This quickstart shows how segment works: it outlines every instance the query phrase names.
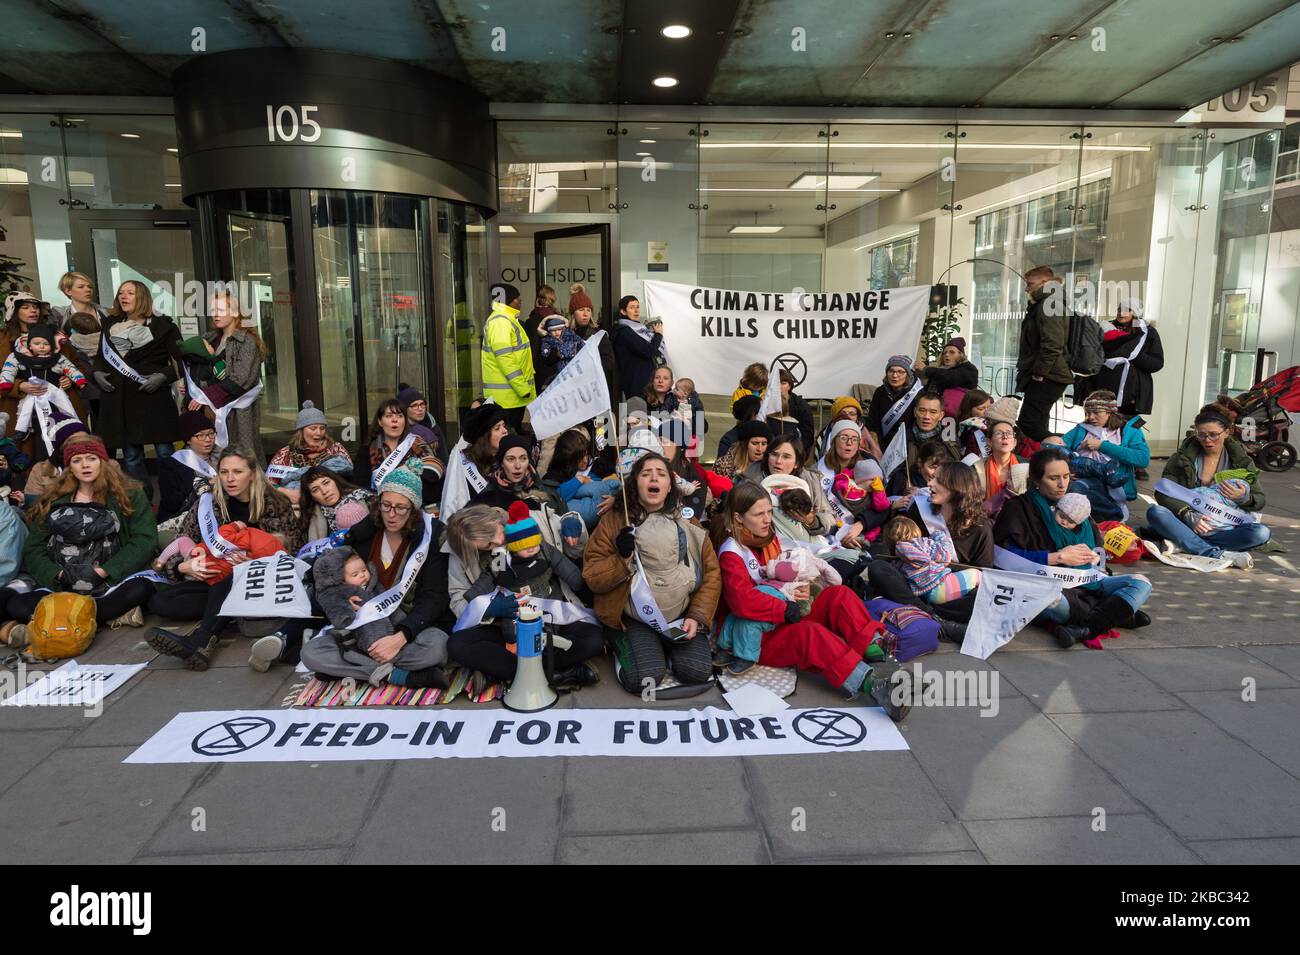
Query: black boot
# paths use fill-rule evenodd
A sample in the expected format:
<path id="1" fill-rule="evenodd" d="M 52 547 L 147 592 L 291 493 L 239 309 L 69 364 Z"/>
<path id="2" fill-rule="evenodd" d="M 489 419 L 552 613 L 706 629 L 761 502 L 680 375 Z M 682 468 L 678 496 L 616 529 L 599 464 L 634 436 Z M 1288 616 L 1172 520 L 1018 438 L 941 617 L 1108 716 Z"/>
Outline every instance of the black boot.
<path id="1" fill-rule="evenodd" d="M 1133 611 L 1131 619 L 1122 625 L 1127 629 L 1139 629 L 1150 625 L 1152 621 L 1149 615 L 1141 610 Z"/>
<path id="2" fill-rule="evenodd" d="M 597 670 L 588 663 L 583 662 L 570 667 L 560 669 L 556 671 L 550 685 L 556 689 L 579 689 L 597 684 L 600 678 Z"/>
<path id="3" fill-rule="evenodd" d="M 967 624 L 959 621 L 945 620 L 940 619 L 939 640 L 960 644 L 964 642 L 967 626 Z"/>
<path id="4" fill-rule="evenodd" d="M 146 642 L 159 653 L 176 657 L 185 661 L 190 668 L 197 670 L 204 670 L 208 669 L 210 646 L 214 639 L 207 634 L 198 630 L 188 635 L 178 634 L 155 626 L 146 632 Z"/>
<path id="5" fill-rule="evenodd" d="M 450 681 L 441 667 L 434 666 L 419 670 L 408 671 L 403 686 L 415 688 L 432 688 L 447 689 L 450 685 Z"/>

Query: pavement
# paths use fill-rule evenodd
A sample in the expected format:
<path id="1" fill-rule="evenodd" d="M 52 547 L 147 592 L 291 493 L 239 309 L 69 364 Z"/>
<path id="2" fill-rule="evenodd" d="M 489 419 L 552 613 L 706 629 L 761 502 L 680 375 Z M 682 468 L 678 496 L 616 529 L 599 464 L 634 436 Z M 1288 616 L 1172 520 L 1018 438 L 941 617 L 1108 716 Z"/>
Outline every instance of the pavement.
<path id="1" fill-rule="evenodd" d="M 193 673 L 150 651 L 138 631 L 104 631 L 80 662 L 149 664 L 91 718 L 72 708 L 0 708 L 0 815 L 23 824 L 7 826 L 0 861 L 33 863 L 250 863 L 643 862 L 694 863 L 904 862 L 932 864 L 1029 863 L 1280 863 L 1300 860 L 1300 485 L 1294 473 L 1264 475 L 1267 521 L 1290 554 L 1258 555 L 1255 569 L 1206 575 L 1142 561 L 1155 587 L 1151 626 L 1105 642 L 1103 651 L 1060 650 L 1048 635 L 1031 627 L 985 662 L 962 656 L 950 645 L 919 661 L 925 670 L 986 672 L 998 690 L 996 716 L 970 705 L 917 706 L 902 727 L 909 751 L 724 758 L 563 757 L 290 763 L 126 764 L 122 761 L 180 711 L 279 708 L 301 676 L 282 666 L 262 675 L 246 667 L 248 640 L 227 640 L 207 673 Z M 678 709 L 725 704 L 717 690 L 688 701 L 644 703 L 618 689 L 606 657 L 600 686 L 562 697 L 558 706 Z M 841 695 L 815 676 L 801 673 L 792 707 L 843 706 Z"/>

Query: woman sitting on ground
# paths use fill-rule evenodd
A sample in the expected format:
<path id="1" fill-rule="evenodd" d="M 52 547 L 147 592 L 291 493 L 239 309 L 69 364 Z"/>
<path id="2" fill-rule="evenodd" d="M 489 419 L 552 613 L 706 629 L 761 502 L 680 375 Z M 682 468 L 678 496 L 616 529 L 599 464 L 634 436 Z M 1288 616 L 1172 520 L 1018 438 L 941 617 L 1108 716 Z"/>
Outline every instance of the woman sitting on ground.
<path id="1" fill-rule="evenodd" d="M 566 509 L 561 499 L 546 488 L 539 480 L 531 459 L 532 439 L 510 434 L 500 442 L 496 462 L 489 473 L 487 487 L 471 499 L 471 503 L 488 505 L 507 511 L 514 502 L 523 501 L 538 521 L 544 541 L 562 550 L 571 559 L 580 559 L 588 535 L 579 512 Z"/>
<path id="2" fill-rule="evenodd" d="M 426 443 L 434 455 L 445 465 L 447 459 L 448 447 L 441 429 L 436 420 L 429 412 L 428 403 L 423 393 L 412 385 L 400 383 L 396 398 L 403 406 L 412 430 Z"/>
<path id="3" fill-rule="evenodd" d="M 834 399 L 831 408 L 831 419 L 817 437 L 814 453 L 819 458 L 825 455 L 829 449 L 830 433 L 840 421 L 850 421 L 856 423 L 861 431 L 863 422 L 863 410 L 858 400 L 850 396 L 840 396 Z"/>
<path id="4" fill-rule="evenodd" d="M 1170 483 L 1156 486 L 1157 504 L 1147 508 L 1147 525 L 1157 535 L 1187 553 L 1212 558 L 1227 557 L 1239 568 L 1246 569 L 1254 565 L 1249 550 L 1262 546 L 1271 538 L 1269 527 L 1252 517 L 1263 509 L 1266 500 L 1258 479 L 1258 471 L 1242 444 L 1232 434 L 1232 426 L 1222 411 L 1208 405 L 1194 420 L 1195 431 L 1166 462 L 1161 479 Z M 1197 491 L 1209 507 L 1194 507 L 1190 500 Z M 1169 494 L 1169 487 L 1187 489 L 1185 494 Z"/>
<path id="5" fill-rule="evenodd" d="M 178 539 L 187 539 L 196 545 L 169 556 L 158 568 L 174 584 L 160 585 L 148 605 L 149 611 L 170 620 L 188 621 L 202 618 L 198 628 L 187 636 L 160 628 L 151 628 L 146 639 L 159 652 L 182 659 L 191 670 L 207 670 L 221 631 L 231 621 L 219 612 L 233 585 L 232 566 L 252 558 L 242 550 L 221 559 L 213 558 L 210 544 L 202 533 L 199 515 L 208 495 L 204 495 L 188 510 L 178 530 Z M 230 532 L 258 531 L 273 538 L 281 549 L 294 554 L 300 545 L 299 528 L 289 501 L 268 483 L 254 455 L 250 451 L 231 448 L 220 453 L 210 504 L 218 528 L 234 525 Z M 250 547 L 256 540 L 260 552 L 265 538 L 249 535 Z"/>
<path id="6" fill-rule="evenodd" d="M 1072 490 L 1089 497 L 1094 518 L 1099 521 L 1128 520 L 1126 501 L 1136 500 L 1137 494 L 1135 471 L 1146 468 L 1150 462 L 1150 451 L 1142 431 L 1143 421 L 1139 416 L 1126 421 L 1119 413 L 1115 393 L 1108 391 L 1093 391 L 1084 401 L 1085 420 L 1063 436 L 1064 446 L 1072 452 L 1071 468 L 1074 479 Z"/>
<path id="7" fill-rule="evenodd" d="M 21 594 L 8 587 L 0 589 L 0 615 L 16 623 L 0 631 L 10 647 L 27 646 L 26 625 L 46 591 L 67 591 L 95 598 L 97 621 L 114 625 L 142 626 L 140 607 L 154 592 L 154 583 L 143 578 L 122 582 L 147 567 L 157 547 L 157 529 L 152 510 L 140 486 L 109 466 L 107 450 L 98 438 L 64 443 L 63 450 L 64 471 L 56 483 L 34 505 L 28 515 L 29 532 L 23 550 L 23 568 L 35 581 L 36 589 Z"/>
<path id="8" fill-rule="evenodd" d="M 310 401 L 304 401 L 295 421 L 295 431 L 287 446 L 280 448 L 270 460 L 267 472 L 269 481 L 294 503 L 299 503 L 301 477 L 308 468 L 322 466 L 341 474 L 347 475 L 353 472 L 354 464 L 348 451 L 342 444 L 329 438 L 325 414 Z"/>
<path id="9" fill-rule="evenodd" d="M 820 472 L 803 466 L 803 450 L 794 434 L 779 434 L 771 440 L 762 459 L 747 468 L 743 476 L 745 480 L 760 485 L 771 475 L 787 475 L 803 480 L 811 499 L 816 520 L 807 527 L 812 536 L 835 534 L 840 526 L 826 496 Z M 856 546 L 863 531 L 862 525 L 858 523 L 841 538 L 846 547 Z M 847 424 L 847 430 L 832 443 L 832 451 L 847 444 L 846 434 L 856 434 L 856 428 Z M 855 524 L 850 514 L 848 523 Z"/>
<path id="10" fill-rule="evenodd" d="M 601 520 L 588 545 L 582 573 L 594 596 L 594 609 L 615 649 L 620 682 L 627 691 L 638 694 L 659 684 L 669 670 L 680 684 L 703 684 L 712 680 L 712 657 L 707 632 L 715 611 L 721 584 L 716 554 L 702 528 L 680 516 L 680 497 L 668 462 L 661 454 L 647 453 L 632 465 L 625 487 L 627 511 L 622 493 L 614 498 L 614 506 Z M 633 598 L 635 577 L 640 596 Z"/>
<path id="11" fill-rule="evenodd" d="M 986 456 L 988 447 L 987 432 L 990 422 L 984 417 L 993 404 L 993 399 L 988 393 L 974 387 L 966 392 L 959 406 L 955 419 L 958 424 L 958 443 L 964 454 L 976 454 Z"/>
<path id="12" fill-rule="evenodd" d="M 739 425 L 736 443 L 725 457 L 720 455 L 715 461 L 712 471 L 720 477 L 737 480 L 749 466 L 763 459 L 772 434 L 764 421 L 752 420 Z"/>
<path id="13" fill-rule="evenodd" d="M 1011 469 L 1020 462 L 1014 451 L 1019 440 L 1019 434 L 1015 424 L 1010 421 L 990 422 L 986 434 L 989 450 L 988 456 L 975 463 L 973 468 L 989 517 L 995 517 L 1009 495 L 1007 484 Z"/>
<path id="14" fill-rule="evenodd" d="M 1101 535 L 1090 515 L 1080 522 L 1058 506 L 1070 489 L 1071 477 L 1068 459 L 1063 451 L 1044 446 L 1030 458 L 1027 493 L 1007 500 L 999 513 L 993 529 L 995 544 L 1036 564 L 1084 569 L 1093 568 L 1099 559 L 1096 549 L 1101 546 Z M 1134 628 L 1149 625 L 1150 617 L 1141 610 L 1153 590 L 1143 575 L 1115 575 L 1087 584 L 1066 588 L 1060 600 L 1037 619 L 1050 625 L 1063 649 L 1100 635 L 1116 627 Z"/>
<path id="15" fill-rule="evenodd" d="M 463 508 L 449 519 L 444 549 L 448 555 L 448 582 L 451 610 L 460 625 L 451 635 L 448 652 L 451 661 L 505 684 L 514 678 L 518 658 L 506 645 L 515 642 L 514 627 L 520 604 L 518 594 L 584 607 L 591 600 L 580 569 L 559 550 L 544 542 L 537 522 L 522 501 L 513 503 L 509 514 L 497 507 L 478 504 Z M 577 688 L 597 684 L 600 675 L 586 661 L 604 652 L 604 630 L 595 621 L 579 620 L 552 625 L 553 632 L 573 645 L 555 649 L 553 687 Z M 471 604 L 479 609 L 466 616 Z"/>
<path id="16" fill-rule="evenodd" d="M 362 520 L 371 512 L 374 493 L 366 489 L 354 487 L 336 472 L 326 467 L 316 466 L 307 469 L 302 478 L 302 485 L 306 488 L 308 496 L 301 500 L 299 510 L 299 537 L 304 543 L 319 540 L 339 531 L 348 529 Z"/>
<path id="17" fill-rule="evenodd" d="M 370 488 L 375 485 L 375 474 L 382 469 L 387 474 L 399 466 L 409 470 L 421 480 L 424 506 L 438 503 L 440 499 L 444 466 L 425 442 L 412 432 L 403 405 L 394 398 L 382 402 L 376 412 L 367 445 L 361 448 L 356 455 L 351 480 L 355 486 Z"/>
<path id="18" fill-rule="evenodd" d="M 187 511 L 193 504 L 202 490 L 210 487 L 216 472 L 216 433 L 214 424 L 203 410 L 185 412 L 179 419 L 181 438 L 187 446 L 171 456 L 159 459 L 157 463 L 160 500 L 158 511 L 158 522 L 163 523 Z"/>
<path id="19" fill-rule="evenodd" d="M 355 641 L 329 630 L 315 637 L 301 649 L 301 663 L 316 674 L 379 684 L 386 681 L 400 685 L 446 688 L 448 682 L 441 668 L 447 661 L 447 646 L 452 619 L 449 610 L 447 553 L 444 548 L 444 525 L 421 512 L 421 487 L 413 472 L 396 468 L 381 484 L 368 515 L 348 529 L 341 542 L 365 560 L 383 590 L 402 585 L 410 564 L 424 549 L 423 563 L 397 605 L 403 616 L 397 621 L 393 632 L 369 643 L 362 651 Z M 279 659 L 287 657 L 292 649 L 286 645 Z"/>
<path id="20" fill-rule="evenodd" d="M 571 428 L 558 436 L 548 472 L 541 483 L 550 495 L 562 502 L 562 509 L 577 511 L 588 530 L 593 530 L 601 515 L 612 506 L 612 496 L 618 493 L 619 482 L 617 478 L 599 479 L 588 473 L 592 463 L 590 455 L 591 444 L 589 434 L 581 428 Z"/>
<path id="21" fill-rule="evenodd" d="M 719 631 L 731 616 L 759 624 L 763 631 L 757 663 L 776 668 L 793 666 L 822 674 L 831 685 L 843 689 L 852 699 L 866 693 L 897 722 L 904 718 L 907 708 L 892 701 L 890 675 L 896 669 L 877 638 L 884 628 L 869 616 L 861 598 L 845 585 L 828 586 L 814 597 L 805 583 L 792 601 L 764 590 L 764 568 L 781 554 L 781 546 L 772 529 L 772 505 L 767 492 L 760 486 L 749 481 L 734 487 L 710 532 L 718 547 L 723 597 L 718 603 L 716 621 Z M 727 662 L 730 669 L 743 672 L 744 667 Z M 805 612 L 800 605 L 811 598 L 811 607 Z"/>

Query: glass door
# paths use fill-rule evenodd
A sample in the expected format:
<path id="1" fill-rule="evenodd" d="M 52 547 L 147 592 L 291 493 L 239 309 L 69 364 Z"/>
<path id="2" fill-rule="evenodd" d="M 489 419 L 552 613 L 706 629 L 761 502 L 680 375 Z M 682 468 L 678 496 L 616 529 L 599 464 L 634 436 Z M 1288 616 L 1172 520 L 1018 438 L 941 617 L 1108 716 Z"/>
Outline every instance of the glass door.
<path id="1" fill-rule="evenodd" d="M 72 239 L 72 269 L 90 274 L 95 281 L 98 300 L 110 308 L 117 289 L 126 280 L 141 281 L 151 290 L 155 312 L 173 317 L 185 337 L 200 333 L 201 315 L 185 314 L 187 305 L 202 301 L 202 297 L 186 295 L 186 284 L 195 281 L 195 213 L 175 211 L 128 211 L 74 210 L 69 213 Z"/>
<path id="2" fill-rule="evenodd" d="M 539 284 L 550 285 L 557 293 L 556 309 L 563 312 L 569 297 L 570 286 L 576 282 L 583 284 L 588 294 L 597 305 L 597 323 L 608 330 L 613 312 L 611 244 L 610 227 L 606 224 L 590 224 L 534 232 L 535 274 Z M 527 311 L 532 305 L 525 300 L 522 311 Z"/>

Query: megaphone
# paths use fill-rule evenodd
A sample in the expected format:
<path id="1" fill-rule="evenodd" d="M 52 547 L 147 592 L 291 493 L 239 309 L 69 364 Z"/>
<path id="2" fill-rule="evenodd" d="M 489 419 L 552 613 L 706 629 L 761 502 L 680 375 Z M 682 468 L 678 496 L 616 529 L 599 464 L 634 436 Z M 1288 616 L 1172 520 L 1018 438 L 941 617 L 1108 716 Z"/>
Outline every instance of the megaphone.
<path id="1" fill-rule="evenodd" d="M 517 650 L 517 663 L 515 676 L 503 699 L 503 705 L 510 710 L 525 713 L 541 711 L 554 705 L 559 697 L 548 683 L 543 664 L 542 655 L 546 639 L 541 610 L 524 602 L 520 606 L 515 624 L 515 639 Z"/>

